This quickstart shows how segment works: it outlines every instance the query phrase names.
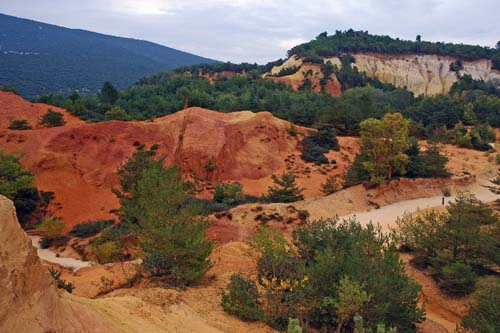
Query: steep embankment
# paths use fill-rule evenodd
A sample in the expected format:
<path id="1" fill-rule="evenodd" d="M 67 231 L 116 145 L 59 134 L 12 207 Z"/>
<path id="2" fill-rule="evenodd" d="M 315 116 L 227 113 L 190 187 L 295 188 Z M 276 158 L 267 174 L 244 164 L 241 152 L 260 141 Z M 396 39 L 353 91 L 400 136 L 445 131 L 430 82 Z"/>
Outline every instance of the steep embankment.
<path id="1" fill-rule="evenodd" d="M 209 273 L 218 278 L 203 280 L 199 286 L 183 291 L 159 288 L 149 289 L 138 288 L 118 290 L 105 297 L 94 300 L 69 294 L 56 288 L 55 284 L 38 258 L 30 240 L 21 228 L 17 220 L 12 202 L 0 195 L 0 275 L 0 332 L 31 332 L 35 333 L 58 332 L 205 332 L 213 333 L 226 332 L 275 332 L 261 323 L 245 323 L 225 313 L 220 306 L 221 289 L 227 284 L 232 273 L 239 271 L 249 274 L 254 274 L 255 268 L 251 258 L 243 255 L 247 249 L 245 244 L 237 243 L 227 244 L 215 250 L 211 259 L 216 263 Z M 96 275 L 88 284 L 98 284 L 101 275 Z M 78 283 L 76 288 L 83 287 Z"/>
<path id="2" fill-rule="evenodd" d="M 353 55 L 355 63 L 351 64 L 363 72 L 369 77 L 377 78 L 382 82 L 392 84 L 398 87 L 405 87 L 416 95 L 432 95 L 449 93 L 451 87 L 457 80 L 457 74 L 450 70 L 450 65 L 458 59 L 452 57 L 432 55 L 395 55 L 371 53 L 358 53 Z M 295 56 L 292 56 L 280 66 L 276 66 L 271 70 L 271 74 L 276 74 L 286 68 L 300 68 L 295 74 L 279 77 L 267 77 L 273 80 L 289 84 L 296 89 L 303 84 L 306 77 L 310 80 L 314 90 L 319 91 L 321 87 L 319 82 L 324 76 L 320 65 L 304 62 L 304 60 Z M 460 72 L 461 75 L 469 74 L 475 79 L 481 79 L 487 81 L 493 79 L 500 79 L 500 71 L 492 69 L 491 61 L 487 59 L 472 61 L 462 61 L 463 68 Z M 340 86 L 334 73 L 326 81 L 325 90 L 334 95 L 340 95 Z M 325 63 L 329 61 L 338 68 L 342 66 L 339 57 L 326 57 L 322 59 Z"/>
<path id="3" fill-rule="evenodd" d="M 73 297 L 58 290 L 38 258 L 30 240 L 21 228 L 16 218 L 14 206 L 11 201 L 0 195 L 0 332 L 80 332 L 84 331 L 95 332 L 105 327 L 108 332 L 118 331 L 110 327 L 100 315 L 84 305 L 79 298 Z"/>
<path id="4" fill-rule="evenodd" d="M 14 95 L 0 92 L 0 126 L 0 148 L 20 154 L 22 164 L 35 173 L 37 187 L 41 190 L 56 193 L 51 206 L 52 212 L 61 217 L 70 225 L 100 218 L 113 218 L 112 210 L 118 208 L 118 201 L 110 190 L 118 185 L 116 169 L 137 150 L 138 143 L 147 146 L 158 145 L 158 156 L 165 155 L 167 165 L 178 165 L 186 177 L 192 179 L 195 174 L 203 189 L 212 188 L 217 181 L 240 181 L 248 194 L 259 195 L 266 191 L 272 174 L 292 169 L 300 175 L 299 183 L 308 184 L 306 195 L 320 195 L 320 185 L 329 174 L 342 173 L 353 158 L 358 146 L 356 140 L 347 138 L 340 141 L 347 148 L 339 152 L 332 152 L 329 157 L 338 161 L 337 165 L 318 167 L 312 165 L 306 166 L 300 159 L 299 143 L 301 136 L 293 137 L 289 134 L 290 123 L 274 117 L 268 112 L 253 113 L 248 111 L 229 113 L 221 113 L 200 108 L 190 108 L 155 120 L 140 122 L 113 121 L 90 124 L 75 119 L 62 110 L 69 124 L 59 127 L 17 131 L 7 129 L 11 117 L 28 119 L 35 122 L 48 106 L 29 103 Z M 210 160 L 215 167 L 212 171 L 206 169 Z M 299 128 L 299 132 L 307 132 L 306 128 Z"/>

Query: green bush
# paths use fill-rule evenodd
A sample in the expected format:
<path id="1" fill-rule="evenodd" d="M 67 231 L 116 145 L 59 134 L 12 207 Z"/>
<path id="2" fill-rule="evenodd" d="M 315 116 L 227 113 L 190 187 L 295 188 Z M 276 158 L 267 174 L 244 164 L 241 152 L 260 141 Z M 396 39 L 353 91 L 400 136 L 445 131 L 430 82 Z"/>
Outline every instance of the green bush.
<path id="1" fill-rule="evenodd" d="M 84 238 L 93 236 L 97 234 L 107 227 L 113 225 L 114 220 L 99 220 L 95 221 L 91 221 L 74 225 L 70 233 L 72 235 L 77 237 Z"/>
<path id="2" fill-rule="evenodd" d="M 52 127 L 63 126 L 66 122 L 64 119 L 63 114 L 59 112 L 53 111 L 50 108 L 47 113 L 46 113 L 41 117 L 40 122 L 43 125 L 48 127 Z"/>
<path id="3" fill-rule="evenodd" d="M 32 128 L 26 119 L 15 119 L 13 120 L 12 120 L 8 128 L 12 130 L 28 130 Z"/>
<path id="4" fill-rule="evenodd" d="M 216 202 L 228 205 L 235 205 L 244 202 L 245 198 L 242 185 L 236 182 L 232 183 L 217 183 L 214 194 L 213 199 Z"/>
<path id="5" fill-rule="evenodd" d="M 340 186 L 338 182 L 337 183 L 337 178 L 334 176 L 328 176 L 325 183 L 321 184 L 321 189 L 323 193 L 327 195 L 332 194 L 336 192 L 340 189 Z"/>
<path id="6" fill-rule="evenodd" d="M 239 318 L 244 321 L 257 321 L 262 319 L 264 315 L 259 299 L 259 294 L 255 282 L 251 281 L 240 274 L 232 274 L 228 287 L 229 293 L 223 293 L 221 305 L 224 311 Z"/>
<path id="7" fill-rule="evenodd" d="M 271 202 L 282 202 L 287 203 L 296 201 L 301 200 L 304 198 L 302 194 L 303 189 L 298 187 L 295 180 L 296 176 L 289 172 L 284 172 L 279 179 L 276 175 L 272 175 L 274 185 L 268 188 L 268 194 L 266 195 L 266 199 Z"/>
<path id="8" fill-rule="evenodd" d="M 439 282 L 440 288 L 448 294 L 454 296 L 463 296 L 467 295 L 473 291 L 475 287 L 476 279 L 476 274 L 472 270 L 471 266 L 461 263 L 452 263 L 442 268 L 441 275 Z"/>
<path id="9" fill-rule="evenodd" d="M 357 313 L 367 319 L 367 324 L 371 327 L 383 322 L 403 332 L 413 332 L 415 323 L 423 321 L 423 312 L 418 306 L 419 286 L 405 274 L 405 268 L 396 251 L 396 244 L 378 228 L 370 224 L 366 227 L 354 220 L 340 221 L 336 219 L 309 222 L 296 228 L 293 234 L 293 245 L 288 242 L 279 231 L 269 228 L 261 228 L 259 233 L 255 234 L 251 243 L 251 248 L 258 253 L 258 276 L 265 319 L 272 327 L 282 330 L 286 329 L 288 318 L 303 318 L 307 326 L 319 331 L 341 331 L 352 332 L 353 318 Z"/>
<path id="10" fill-rule="evenodd" d="M 68 282 L 60 277 L 62 273 L 62 271 L 61 270 L 57 270 L 51 267 L 49 267 L 49 272 L 51 276 L 56 282 L 57 288 L 65 290 L 69 293 L 72 293 L 75 287 L 73 283 Z"/>
<path id="11" fill-rule="evenodd" d="M 94 257 L 98 263 L 103 264 L 117 261 L 120 258 L 121 248 L 118 242 L 113 240 L 108 240 L 108 241 L 92 243 L 92 253 Z"/>
<path id="12" fill-rule="evenodd" d="M 475 296 L 476 300 L 471 306 L 469 313 L 462 321 L 462 327 L 476 332 L 487 333 L 495 333 L 500 332 L 500 283 L 497 278 L 489 278 L 491 279 L 486 279 L 479 284 L 478 290 Z"/>
<path id="13" fill-rule="evenodd" d="M 335 129 L 330 125 L 320 125 L 317 131 L 311 133 L 302 140 L 302 152 L 301 157 L 304 161 L 309 162 L 313 162 L 317 164 L 324 164 L 328 163 L 328 160 L 324 154 L 329 152 L 331 150 L 340 150 L 337 138 Z"/>

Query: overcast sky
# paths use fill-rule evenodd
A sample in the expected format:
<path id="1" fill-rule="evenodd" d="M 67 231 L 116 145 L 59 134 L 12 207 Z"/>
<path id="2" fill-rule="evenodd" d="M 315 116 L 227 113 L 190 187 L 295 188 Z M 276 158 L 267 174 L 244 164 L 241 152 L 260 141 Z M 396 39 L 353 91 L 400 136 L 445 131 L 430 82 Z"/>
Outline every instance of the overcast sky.
<path id="1" fill-rule="evenodd" d="M 457 42 L 493 46 L 500 40 L 500 0 L 177 0 L 0 0 L 0 13 L 8 14 L 72 28 L 79 28 L 114 35 L 143 39 L 222 61 L 265 63 L 285 56 L 287 50 L 298 43 L 312 39 L 321 32 L 350 29 L 365 30 L 377 34 L 385 34 L 406 39 L 414 39 L 417 34 L 422 35 L 422 40 Z"/>

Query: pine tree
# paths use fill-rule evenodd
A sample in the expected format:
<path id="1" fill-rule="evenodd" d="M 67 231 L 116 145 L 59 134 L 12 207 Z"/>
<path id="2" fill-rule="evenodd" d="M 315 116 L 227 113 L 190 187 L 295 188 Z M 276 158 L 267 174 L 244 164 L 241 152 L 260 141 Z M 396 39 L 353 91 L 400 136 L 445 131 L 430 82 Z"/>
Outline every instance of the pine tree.
<path id="1" fill-rule="evenodd" d="M 303 188 L 298 187 L 295 180 L 296 176 L 289 172 L 284 172 L 279 179 L 276 175 L 271 176 L 275 185 L 269 187 L 267 196 L 265 197 L 271 202 L 282 202 L 286 203 L 305 199 L 302 194 Z"/>

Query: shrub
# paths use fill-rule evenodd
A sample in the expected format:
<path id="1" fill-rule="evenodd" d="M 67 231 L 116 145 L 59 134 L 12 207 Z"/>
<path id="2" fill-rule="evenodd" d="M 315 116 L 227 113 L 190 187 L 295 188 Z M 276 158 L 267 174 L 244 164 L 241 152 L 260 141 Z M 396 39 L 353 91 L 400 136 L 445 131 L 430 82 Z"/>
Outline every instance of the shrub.
<path id="1" fill-rule="evenodd" d="M 75 287 L 73 283 L 70 283 L 60 277 L 62 273 L 62 271 L 61 270 L 57 270 L 51 267 L 49 267 L 49 272 L 51 276 L 56 282 L 57 288 L 66 290 L 68 293 L 72 293 L 72 292 Z"/>
<path id="2" fill-rule="evenodd" d="M 41 224 L 37 227 L 37 230 L 43 232 L 45 237 L 53 239 L 60 237 L 65 226 L 64 222 L 58 217 L 47 217 L 42 220 Z"/>
<path id="3" fill-rule="evenodd" d="M 270 202 L 282 202 L 286 203 L 301 200 L 304 198 L 302 194 L 303 189 L 298 187 L 295 181 L 296 177 L 292 173 L 288 172 L 284 172 L 279 179 L 276 175 L 272 175 L 274 185 L 268 188 L 268 193 L 266 197 Z"/>
<path id="4" fill-rule="evenodd" d="M 105 120 L 120 120 L 124 121 L 129 119 L 129 118 L 124 109 L 119 106 L 113 106 L 110 110 L 105 113 Z"/>
<path id="5" fill-rule="evenodd" d="M 205 168 L 205 170 L 209 173 L 213 172 L 217 167 L 216 163 L 211 159 L 206 163 Z"/>
<path id="6" fill-rule="evenodd" d="M 121 250 L 121 248 L 117 242 L 113 240 L 109 240 L 101 243 L 92 243 L 92 251 L 93 255 L 98 263 L 103 264 L 112 262 L 116 261 L 119 257 Z"/>
<path id="7" fill-rule="evenodd" d="M 469 313 L 462 321 L 462 327 L 476 332 L 487 333 L 493 333 L 500 332 L 500 283 L 497 278 L 489 278 L 491 279 L 486 279 L 479 284 L 478 290 L 475 296 L 476 300 L 471 306 Z"/>
<path id="8" fill-rule="evenodd" d="M 289 134 L 293 137 L 297 137 L 298 133 L 297 127 L 292 123 L 289 128 L 288 131 Z"/>
<path id="9" fill-rule="evenodd" d="M 265 320 L 273 327 L 282 330 L 286 330 L 288 318 L 303 318 L 307 326 L 319 331 L 352 331 L 353 316 L 357 314 L 367 317 L 367 324 L 372 327 L 379 323 L 384 322 L 402 332 L 413 332 L 414 324 L 423 320 L 423 312 L 418 307 L 419 286 L 406 275 L 404 266 L 397 253 L 395 243 L 379 229 L 372 225 L 364 226 L 354 220 L 340 221 L 336 219 L 310 222 L 300 226 L 293 231 L 293 247 L 278 230 L 267 228 L 261 228 L 259 233 L 255 234 L 250 245 L 258 254 L 258 274 Z"/>
<path id="10" fill-rule="evenodd" d="M 14 85 L 10 84 L 2 84 L 4 85 L 0 86 L 0 90 L 4 92 L 9 92 L 13 93 L 17 95 L 19 95 L 19 93 L 17 89 Z"/>
<path id="11" fill-rule="evenodd" d="M 299 319 L 295 318 L 289 318 L 288 324 L 287 333 L 302 333 L 303 331 L 301 326 L 300 325 Z"/>
<path id="12" fill-rule="evenodd" d="M 255 283 L 238 273 L 231 276 L 229 285 L 228 286 L 229 292 L 222 295 L 222 300 L 221 304 L 224 311 L 239 318 L 244 321 L 257 321 L 262 319 L 264 315 L 259 299 L 259 294 Z"/>
<path id="13" fill-rule="evenodd" d="M 329 176 L 326 181 L 325 183 L 321 184 L 321 191 L 327 195 L 332 194 L 336 192 L 340 189 L 340 185 L 339 185 L 335 176 Z"/>
<path id="14" fill-rule="evenodd" d="M 50 127 L 55 127 L 64 125 L 66 122 L 64 119 L 63 114 L 59 112 L 51 111 L 53 110 L 49 109 L 48 112 L 43 115 L 40 120 L 40 123 L 45 126 Z"/>
<path id="15" fill-rule="evenodd" d="M 317 164 L 324 164 L 328 163 L 328 160 L 324 154 L 331 150 L 341 150 L 337 139 L 335 130 L 332 126 L 326 125 L 321 125 L 317 131 L 311 133 L 302 140 L 302 152 L 301 157 L 304 161 L 309 162 L 313 162 Z"/>
<path id="16" fill-rule="evenodd" d="M 32 128 L 26 119 L 15 119 L 13 120 L 12 120 L 8 128 L 12 130 L 28 130 Z"/>
<path id="17" fill-rule="evenodd" d="M 442 189 L 442 193 L 444 197 L 451 197 L 451 189 L 449 187 L 445 187 Z"/>
<path id="18" fill-rule="evenodd" d="M 222 203 L 228 205 L 235 205 L 244 202 L 245 198 L 242 185 L 236 182 L 232 183 L 217 183 L 214 194 L 213 199 L 215 202 Z"/>
<path id="19" fill-rule="evenodd" d="M 114 220 L 99 220 L 95 221 L 91 221 L 83 223 L 76 224 L 72 229 L 70 233 L 71 234 L 77 237 L 84 238 L 93 236 L 97 234 L 107 227 L 113 225 Z"/>
<path id="20" fill-rule="evenodd" d="M 470 266 L 462 263 L 453 263 L 446 266 L 442 268 L 441 277 L 439 283 L 440 288 L 448 294 L 454 296 L 464 296 L 470 293 L 474 290 L 476 281 L 476 274 L 472 270 Z"/>

